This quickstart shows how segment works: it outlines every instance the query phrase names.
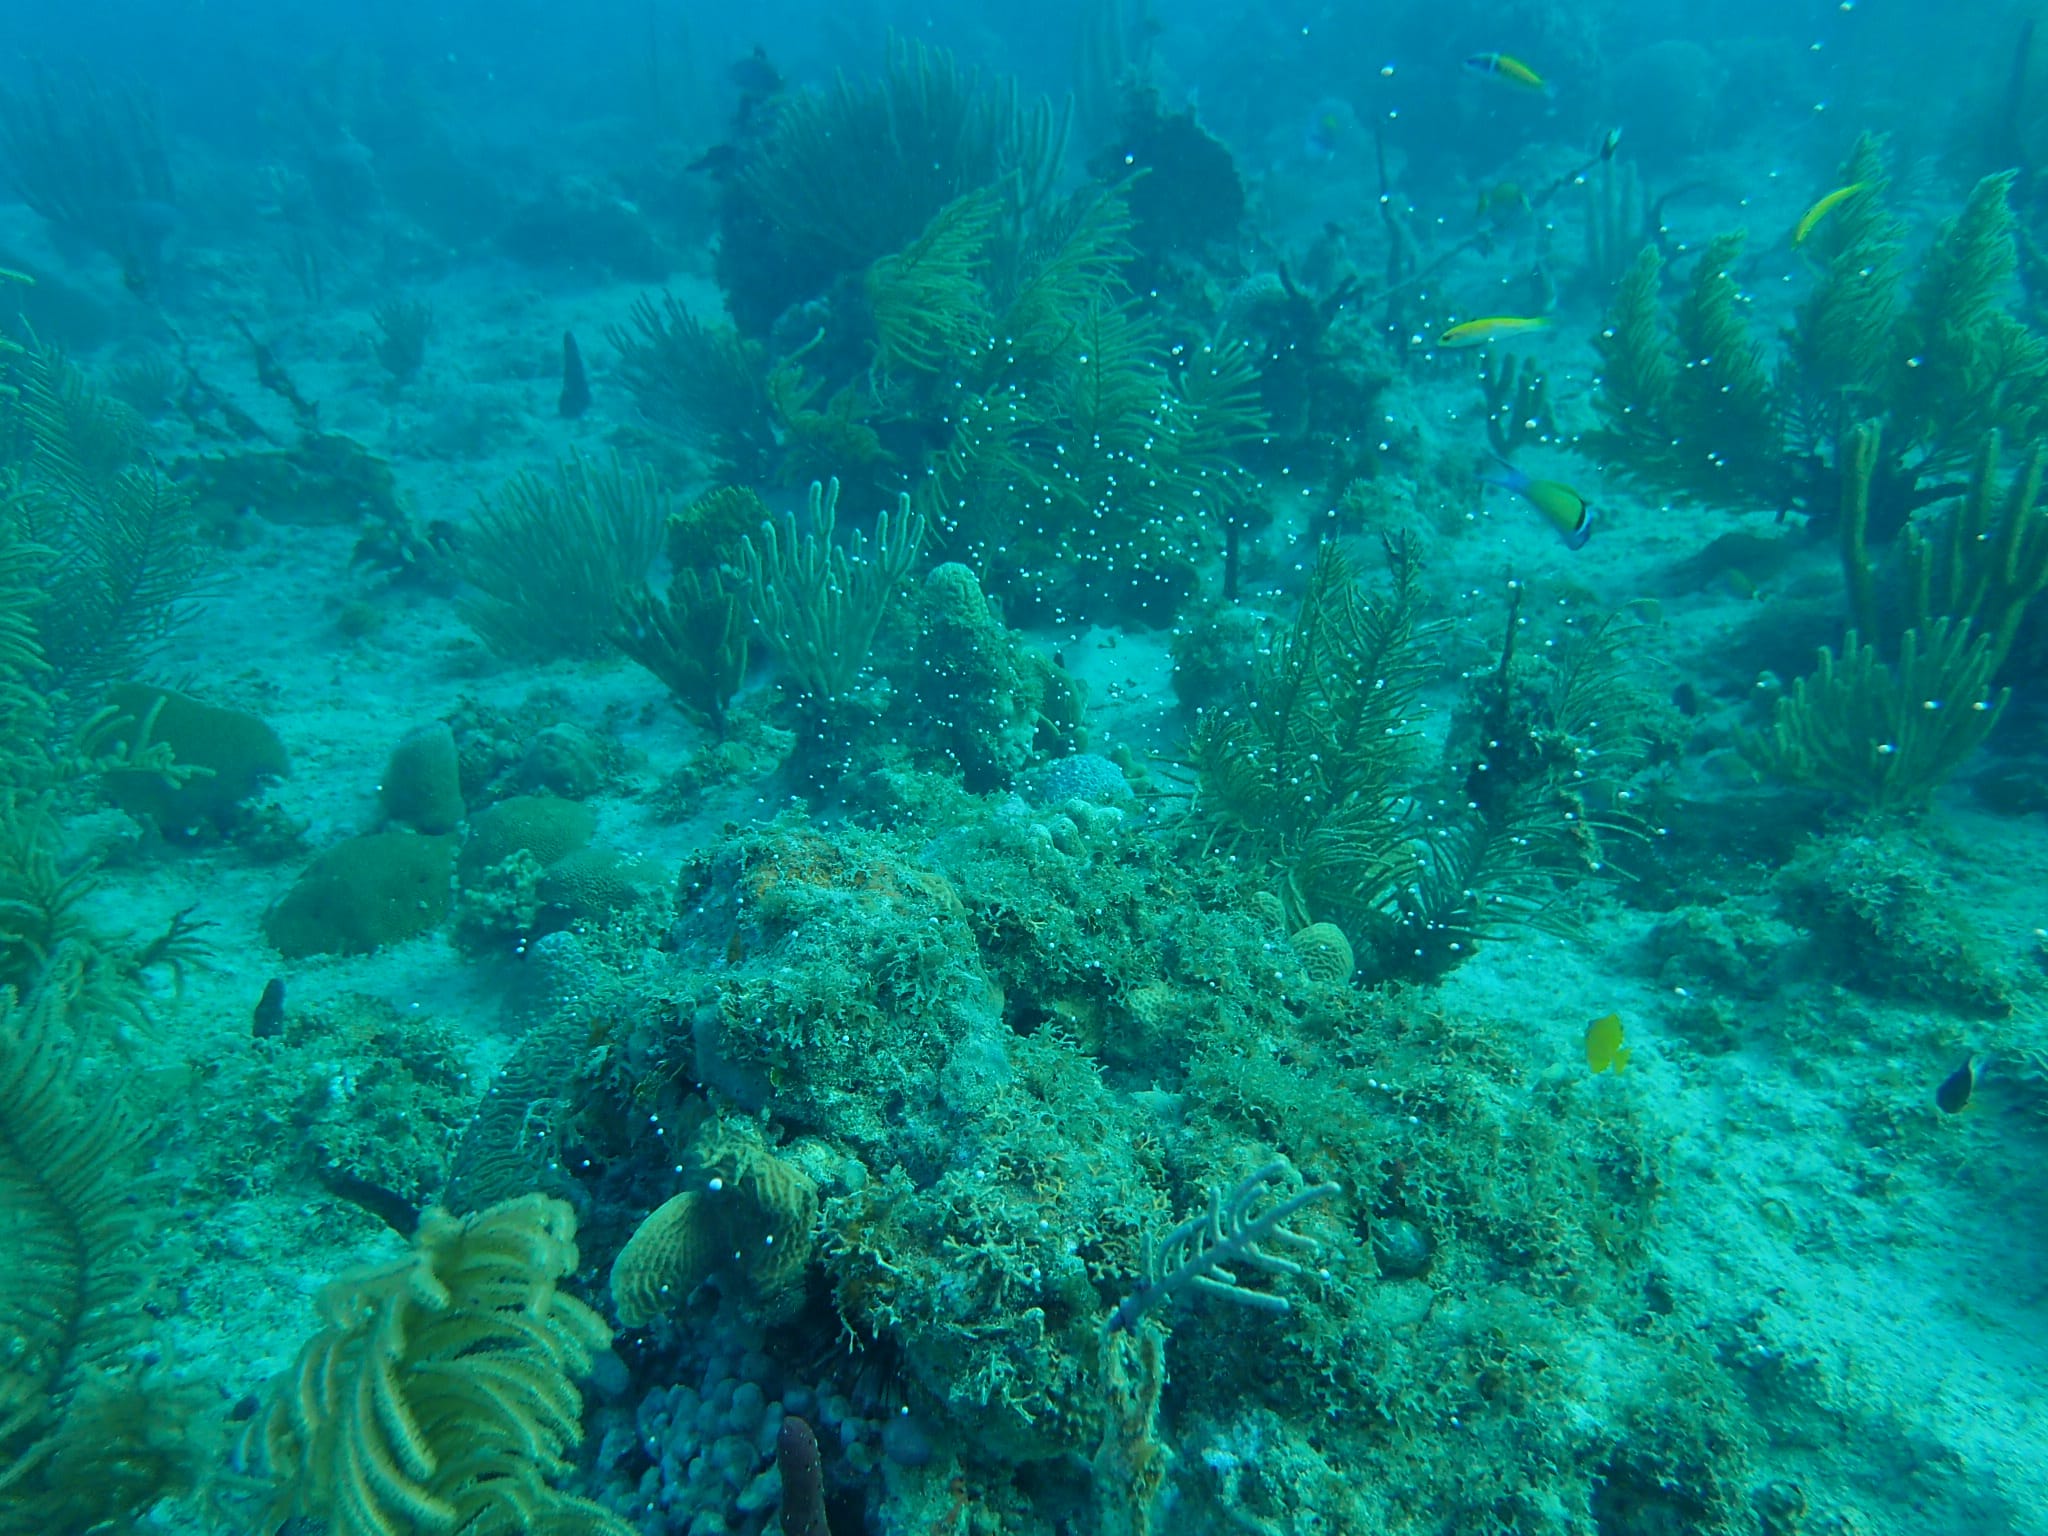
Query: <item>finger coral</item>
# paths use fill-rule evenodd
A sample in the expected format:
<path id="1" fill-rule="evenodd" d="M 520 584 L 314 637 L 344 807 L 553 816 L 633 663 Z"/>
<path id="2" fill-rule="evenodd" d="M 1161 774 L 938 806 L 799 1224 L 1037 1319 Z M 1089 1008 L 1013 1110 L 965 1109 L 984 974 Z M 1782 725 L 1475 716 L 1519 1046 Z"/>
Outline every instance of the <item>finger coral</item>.
<path id="1" fill-rule="evenodd" d="M 597 1505 L 549 1486 L 569 1469 L 568 1454 L 581 1440 L 579 1379 L 610 1336 L 599 1315 L 557 1287 L 577 1266 L 573 1214 L 566 1202 L 531 1194 L 462 1219 L 437 1209 L 424 1213 L 412 1251 L 399 1259 L 350 1271 L 332 1282 L 319 1299 L 324 1325 L 280 1380 L 251 1437 L 280 1486 L 261 1529 L 274 1533 L 296 1515 L 324 1519 L 335 1536 L 407 1536 L 422 1532 L 626 1536 L 631 1529 Z"/>

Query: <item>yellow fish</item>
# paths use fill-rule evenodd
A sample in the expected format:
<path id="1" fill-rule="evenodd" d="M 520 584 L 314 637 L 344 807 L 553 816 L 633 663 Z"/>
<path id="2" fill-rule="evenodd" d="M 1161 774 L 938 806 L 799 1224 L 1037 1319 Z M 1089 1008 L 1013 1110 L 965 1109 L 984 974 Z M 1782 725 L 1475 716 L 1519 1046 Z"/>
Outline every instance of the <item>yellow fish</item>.
<path id="1" fill-rule="evenodd" d="M 1524 62 L 1510 55 L 1497 52 L 1485 52 L 1468 56 L 1464 61 L 1464 67 L 1470 72 L 1499 79 L 1521 89 L 1547 95 L 1551 94 L 1551 87 L 1537 72 Z"/>
<path id="2" fill-rule="evenodd" d="M 1589 1023 L 1585 1036 L 1585 1049 L 1588 1066 L 1596 1074 L 1612 1070 L 1617 1073 L 1627 1067 L 1633 1052 L 1623 1044 L 1623 1024 L 1618 1014 L 1611 1013 Z"/>
<path id="3" fill-rule="evenodd" d="M 1820 222 L 1839 205 L 1868 189 L 1869 183 L 1859 182 L 1830 191 L 1815 202 L 1799 219 L 1792 234 L 1792 244 L 1796 247 L 1803 244 Z"/>
<path id="4" fill-rule="evenodd" d="M 1547 329 L 1552 322 L 1546 317 L 1493 316 L 1474 319 L 1451 326 L 1439 336 L 1437 345 L 1450 350 L 1484 345 L 1492 341 Z"/>

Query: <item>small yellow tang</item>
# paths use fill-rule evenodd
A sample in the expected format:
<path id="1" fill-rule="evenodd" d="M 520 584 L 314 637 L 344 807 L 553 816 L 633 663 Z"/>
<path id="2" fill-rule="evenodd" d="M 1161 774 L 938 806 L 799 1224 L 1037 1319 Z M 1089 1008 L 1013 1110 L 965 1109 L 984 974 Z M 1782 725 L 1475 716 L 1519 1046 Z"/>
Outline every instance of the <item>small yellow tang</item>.
<path id="1" fill-rule="evenodd" d="M 1624 1032 L 1619 1014 L 1611 1013 L 1589 1023 L 1585 1036 L 1585 1048 L 1588 1067 L 1596 1074 L 1612 1070 L 1617 1073 L 1627 1067 L 1633 1052 L 1623 1044 Z"/>
<path id="2" fill-rule="evenodd" d="M 1792 243 L 1795 247 L 1803 244 L 1822 220 L 1838 206 L 1868 189 L 1868 182 L 1859 182 L 1830 191 L 1815 202 L 1801 217 L 1795 226 L 1792 236 Z"/>
<path id="3" fill-rule="evenodd" d="M 1491 342 L 1549 328 L 1551 321 L 1546 317 L 1491 316 L 1479 318 L 1453 325 L 1439 336 L 1437 344 L 1442 348 L 1457 349 L 1484 345 Z"/>

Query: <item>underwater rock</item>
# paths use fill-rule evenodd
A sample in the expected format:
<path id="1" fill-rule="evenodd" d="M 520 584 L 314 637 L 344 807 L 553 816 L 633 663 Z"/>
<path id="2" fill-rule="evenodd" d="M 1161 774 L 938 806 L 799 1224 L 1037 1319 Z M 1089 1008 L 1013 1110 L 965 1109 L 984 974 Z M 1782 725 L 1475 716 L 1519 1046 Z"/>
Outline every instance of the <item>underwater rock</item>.
<path id="1" fill-rule="evenodd" d="M 385 817 L 425 834 L 440 835 L 454 832 L 464 820 L 466 809 L 461 791 L 458 754 L 452 731 L 446 723 L 438 721 L 409 733 L 392 752 L 379 790 Z"/>
<path id="2" fill-rule="evenodd" d="M 277 951 L 292 960 L 318 954 L 361 954 L 432 931 L 446 918 L 451 906 L 458 839 L 401 832 L 381 832 L 351 838 L 321 853 L 263 919 L 264 932 Z"/>
<path id="3" fill-rule="evenodd" d="M 922 594 L 920 632 L 916 649 L 916 695 L 922 706 L 910 724 L 939 755 L 958 766 L 968 790 L 979 793 L 1004 785 L 1032 759 L 1040 714 L 1036 684 L 1041 676 L 1022 664 L 1022 644 L 1001 623 L 971 568 L 951 562 L 937 566 L 927 577 Z"/>
<path id="4" fill-rule="evenodd" d="M 1435 1245 L 1424 1228 L 1402 1217 L 1388 1217 L 1373 1221 L 1370 1234 L 1371 1247 L 1381 1275 L 1388 1278 L 1405 1279 L 1420 1276 L 1429 1268 Z"/>
<path id="5" fill-rule="evenodd" d="M 1822 840 L 1779 877 L 1787 918 L 1814 934 L 1808 953 L 1838 981 L 1878 996 L 1932 1001 L 1988 1015 L 2005 1015 L 2012 1007 L 2010 982 L 1998 970 L 1966 916 L 1967 905 L 1946 888 L 1928 851 L 1908 836 L 1897 834 L 1880 837 L 1854 836 Z"/>
<path id="6" fill-rule="evenodd" d="M 128 745 L 161 744 L 169 746 L 178 766 L 205 770 L 179 782 L 160 773 L 130 768 L 115 768 L 104 775 L 105 792 L 114 804 L 133 815 L 150 818 L 166 838 L 177 842 L 227 834 L 241 820 L 241 805 L 268 780 L 291 774 L 287 750 L 269 725 L 254 715 L 201 703 L 179 693 L 139 684 L 122 684 L 109 691 L 107 702 L 136 722 Z"/>
<path id="7" fill-rule="evenodd" d="M 396 498 L 396 483 L 389 464 L 349 438 L 338 434 L 311 434 L 291 449 L 247 451 L 180 461 L 172 473 L 192 493 L 199 511 L 223 522 L 250 511 L 274 523 L 295 526 L 343 526 L 365 521 L 400 523 L 405 515 Z"/>
<path id="8" fill-rule="evenodd" d="M 1175 696 L 1182 710 L 1191 712 L 1220 705 L 1234 697 L 1253 678 L 1257 655 L 1268 621 L 1256 612 L 1240 605 L 1215 604 L 1197 611 L 1170 633 L 1170 648 L 1174 666 L 1172 678 Z"/>

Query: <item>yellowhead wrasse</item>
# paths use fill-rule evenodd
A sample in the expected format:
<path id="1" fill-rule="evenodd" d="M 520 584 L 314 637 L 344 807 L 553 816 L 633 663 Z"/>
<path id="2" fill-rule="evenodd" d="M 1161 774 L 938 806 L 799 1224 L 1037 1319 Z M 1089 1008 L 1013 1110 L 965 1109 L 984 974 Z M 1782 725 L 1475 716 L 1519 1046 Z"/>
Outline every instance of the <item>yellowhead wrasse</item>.
<path id="1" fill-rule="evenodd" d="M 1499 80 L 1523 90 L 1547 95 L 1551 93 L 1551 86 L 1528 64 L 1508 54 L 1497 52 L 1483 52 L 1468 56 L 1463 63 L 1467 71 Z"/>
<path id="2" fill-rule="evenodd" d="M 1437 346 L 1448 349 L 1469 348 L 1546 329 L 1552 324 L 1548 317 L 1541 316 L 1493 316 L 1474 319 L 1451 326 L 1438 337 Z"/>
<path id="3" fill-rule="evenodd" d="M 1792 243 L 1795 247 L 1803 244 L 1823 219 L 1838 206 L 1868 189 L 1870 183 L 1858 182 L 1830 191 L 1819 199 L 1801 216 L 1793 230 Z"/>

